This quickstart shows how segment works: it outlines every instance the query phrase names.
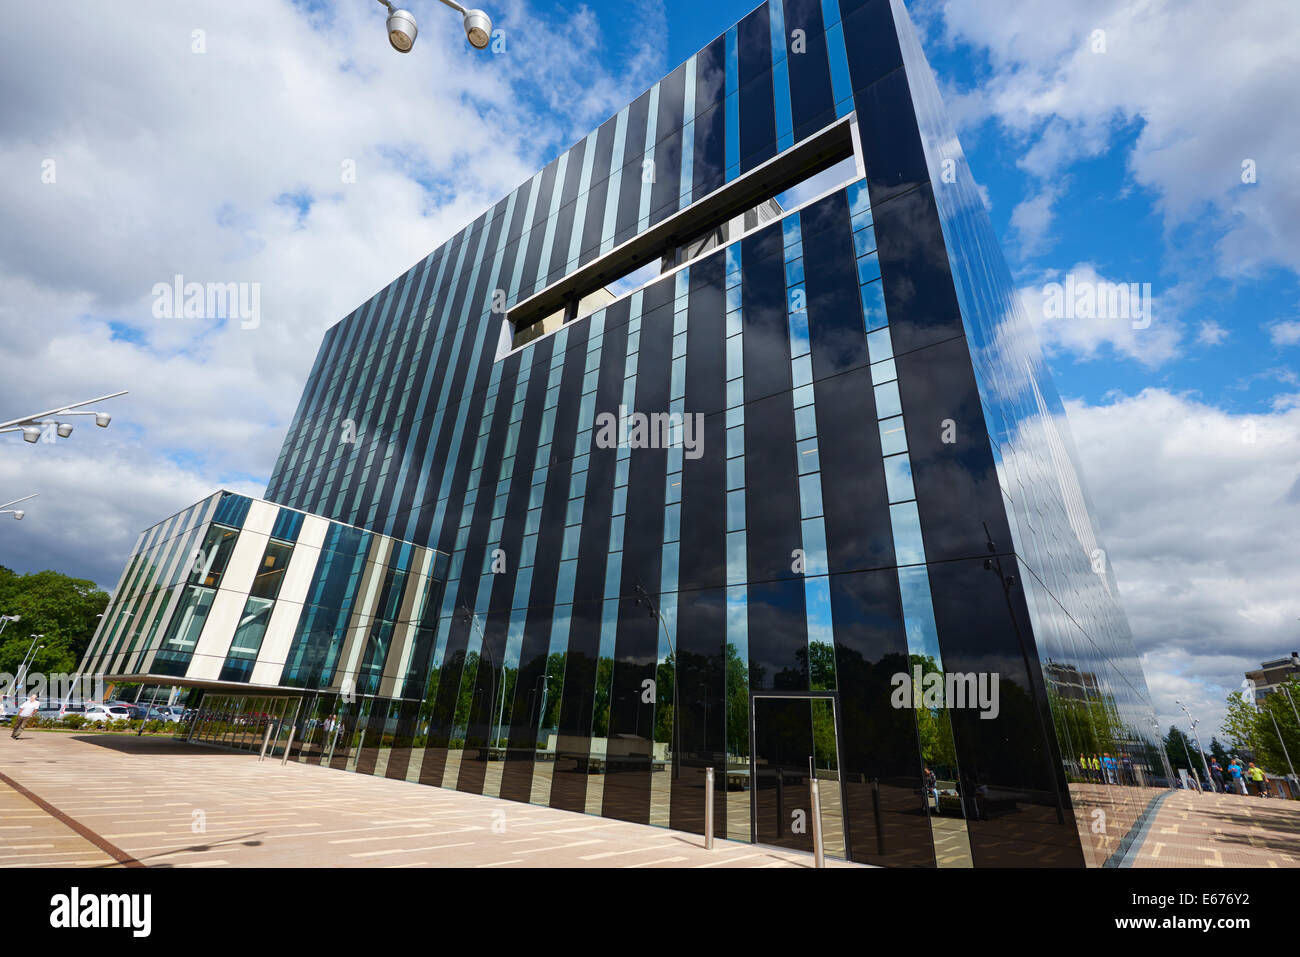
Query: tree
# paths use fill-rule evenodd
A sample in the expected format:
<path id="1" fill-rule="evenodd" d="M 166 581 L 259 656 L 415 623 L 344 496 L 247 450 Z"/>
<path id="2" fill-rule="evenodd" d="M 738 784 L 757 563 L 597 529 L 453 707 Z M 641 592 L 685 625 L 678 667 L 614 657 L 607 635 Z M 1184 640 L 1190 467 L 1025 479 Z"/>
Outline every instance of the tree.
<path id="1" fill-rule="evenodd" d="M 1291 700 L 1300 701 L 1300 682 L 1290 677 L 1279 690 L 1262 698 L 1254 705 L 1247 701 L 1240 692 L 1235 691 L 1228 695 L 1227 708 L 1222 729 L 1237 747 L 1249 751 L 1253 760 L 1263 767 L 1275 773 L 1288 773 L 1293 762 L 1300 760 L 1300 727 L 1297 723 Z"/>
<path id="2" fill-rule="evenodd" d="M 1202 765 L 1197 756 L 1198 752 L 1192 740 L 1180 729 L 1175 725 L 1171 725 L 1168 733 L 1163 740 L 1170 759 L 1176 768 L 1181 767 L 1186 761 L 1186 769 L 1196 777 L 1200 778 Z"/>
<path id="3" fill-rule="evenodd" d="M 1228 751 L 1216 737 L 1212 737 L 1209 749 L 1211 756 L 1219 762 L 1221 766 L 1226 766 L 1229 759 Z"/>
<path id="4" fill-rule="evenodd" d="M 16 674 L 32 643 L 31 634 L 45 635 L 38 643 L 45 646 L 29 663 L 29 673 L 73 673 L 84 655 L 94 634 L 100 616 L 107 607 L 109 596 L 92 581 L 74 578 L 49 570 L 22 575 L 0 565 L 0 615 L 20 615 L 20 622 L 9 622 L 0 641 L 0 672 Z"/>
<path id="5" fill-rule="evenodd" d="M 1220 729 L 1236 748 L 1252 751 L 1256 750 L 1255 740 L 1258 714 L 1253 706 L 1245 700 L 1240 691 L 1234 691 L 1227 696 L 1225 716 Z"/>

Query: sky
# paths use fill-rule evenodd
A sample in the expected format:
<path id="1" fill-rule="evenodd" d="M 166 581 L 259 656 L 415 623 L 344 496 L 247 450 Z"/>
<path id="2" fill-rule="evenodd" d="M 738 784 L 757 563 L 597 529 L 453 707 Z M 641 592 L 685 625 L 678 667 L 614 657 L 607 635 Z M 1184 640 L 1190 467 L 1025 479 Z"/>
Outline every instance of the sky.
<path id="1" fill-rule="evenodd" d="M 756 0 L 601 0 L 580 5 L 508 0 L 489 8 L 500 34 L 491 53 L 470 50 L 452 13 L 431 0 L 412 0 L 422 32 L 407 57 L 388 48 L 379 5 L 361 0 L 269 0 L 255 5 L 145 0 L 126 9 L 81 1 L 55 52 L 43 43 L 48 17 L 38 4 L 11 7 L 0 48 L 0 332 L 0 420 L 129 388 L 103 407 L 115 420 L 106 431 L 83 419 L 69 439 L 34 445 L 0 434 L 0 502 L 36 491 L 22 523 L 0 520 L 0 563 L 22 572 L 51 568 L 113 587 L 139 531 L 220 487 L 261 495 L 324 330 L 750 10 Z M 910 0 L 909 9 L 1066 406 L 1093 505 L 1162 724 L 1184 723 L 1180 699 L 1212 734 L 1246 669 L 1300 647 L 1300 133 L 1293 102 L 1300 85 L 1300 4 L 1270 0 L 1230 8 L 1217 0 Z M 186 281 L 258 284 L 258 323 L 157 315 L 155 285 Z M 1150 290 L 1150 322 L 1054 316 L 1044 290 L 1065 281 L 1131 283 Z"/>

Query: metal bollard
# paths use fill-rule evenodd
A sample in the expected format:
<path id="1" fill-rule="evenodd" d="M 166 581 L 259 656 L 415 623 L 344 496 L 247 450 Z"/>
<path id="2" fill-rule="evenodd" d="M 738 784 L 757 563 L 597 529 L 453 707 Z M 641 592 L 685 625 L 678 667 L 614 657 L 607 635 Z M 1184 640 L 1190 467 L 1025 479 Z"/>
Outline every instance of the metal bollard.
<path id="1" fill-rule="evenodd" d="M 821 868 L 825 867 L 819 781 L 814 776 L 810 782 L 811 788 L 813 844 L 815 868 Z"/>
<path id="2" fill-rule="evenodd" d="M 296 731 L 296 725 L 292 725 L 280 766 L 284 767 L 287 763 L 294 738 Z"/>
<path id="3" fill-rule="evenodd" d="M 713 767 L 706 768 L 705 783 L 706 790 L 705 797 L 705 818 L 704 827 L 705 849 L 712 850 L 714 846 L 714 793 L 715 771 Z"/>
<path id="4" fill-rule="evenodd" d="M 266 732 L 259 756 L 259 762 L 265 759 L 267 749 L 269 745 L 274 727 L 273 723 L 268 722 Z"/>

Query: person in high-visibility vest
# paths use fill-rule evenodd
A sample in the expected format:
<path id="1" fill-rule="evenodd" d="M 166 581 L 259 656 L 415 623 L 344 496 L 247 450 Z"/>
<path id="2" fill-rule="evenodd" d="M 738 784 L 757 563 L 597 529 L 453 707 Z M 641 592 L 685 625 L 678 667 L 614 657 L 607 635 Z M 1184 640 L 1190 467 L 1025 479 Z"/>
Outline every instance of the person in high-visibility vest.
<path id="1" fill-rule="evenodd" d="M 1260 797 L 1265 798 L 1270 796 L 1265 772 L 1253 762 L 1249 762 L 1247 770 L 1247 776 L 1253 783 Z"/>

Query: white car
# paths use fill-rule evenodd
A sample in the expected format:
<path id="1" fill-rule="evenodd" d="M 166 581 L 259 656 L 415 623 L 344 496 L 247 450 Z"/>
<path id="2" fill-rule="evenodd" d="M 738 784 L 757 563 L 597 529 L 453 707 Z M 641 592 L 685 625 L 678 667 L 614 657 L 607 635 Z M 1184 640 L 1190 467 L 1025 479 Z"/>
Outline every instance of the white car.
<path id="1" fill-rule="evenodd" d="M 123 720 L 129 719 L 131 713 L 130 709 L 124 706 L 116 705 L 91 704 L 86 706 L 83 715 L 87 721 L 101 722 Z"/>

